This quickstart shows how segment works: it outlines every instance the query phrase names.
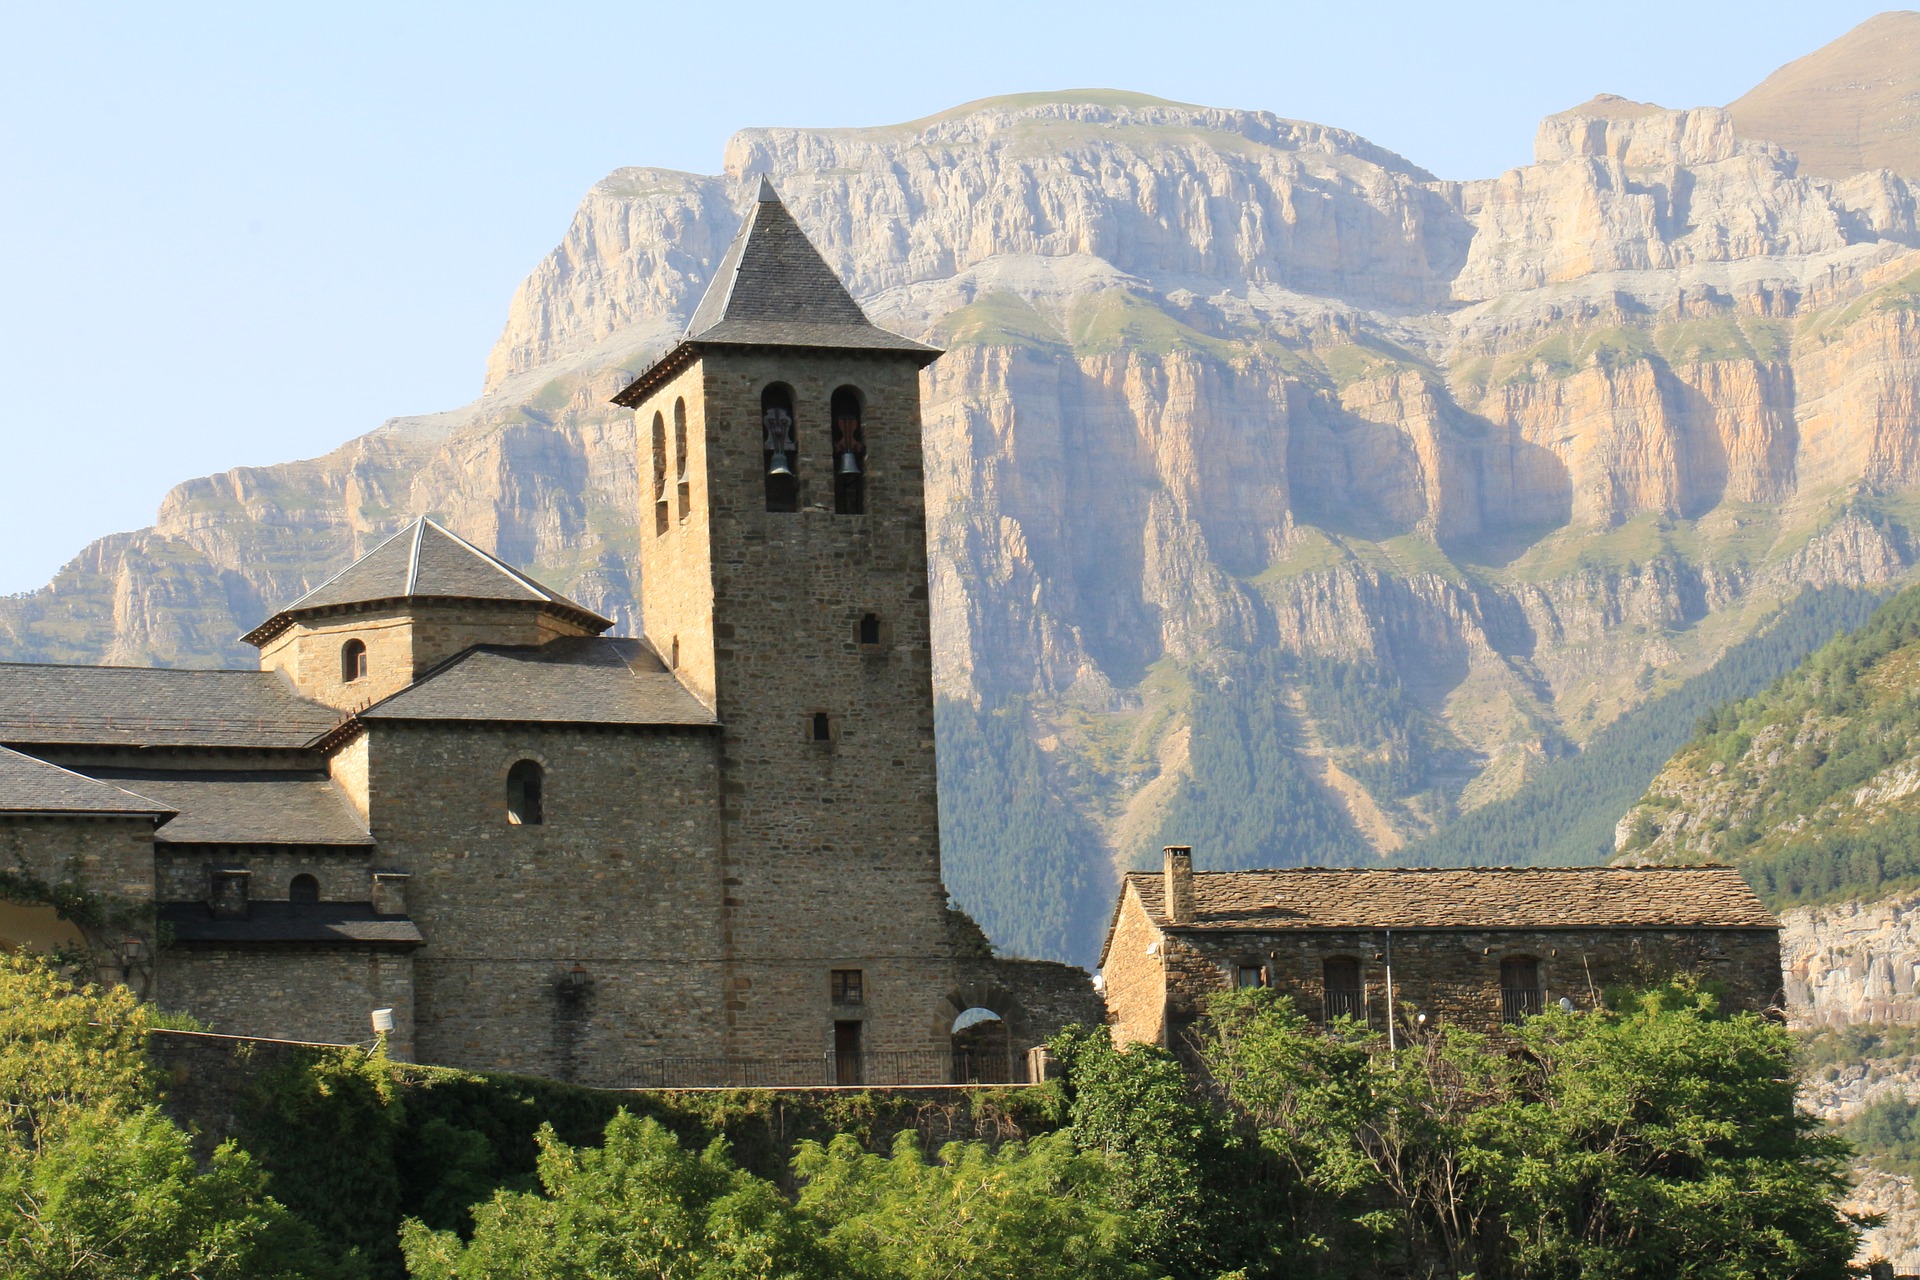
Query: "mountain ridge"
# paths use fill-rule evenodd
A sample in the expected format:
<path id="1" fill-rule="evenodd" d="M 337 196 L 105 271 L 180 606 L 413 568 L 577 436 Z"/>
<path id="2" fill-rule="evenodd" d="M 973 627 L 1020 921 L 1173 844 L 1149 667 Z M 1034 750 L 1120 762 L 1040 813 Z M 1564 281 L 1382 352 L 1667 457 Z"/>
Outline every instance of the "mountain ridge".
<path id="1" fill-rule="evenodd" d="M 427 514 L 631 630 L 639 501 L 632 423 L 605 402 L 676 336 L 735 230 L 753 181 L 771 174 L 797 217 L 878 324 L 950 348 L 924 383 L 937 671 L 945 751 L 976 761 L 1016 722 L 1034 748 L 998 787 L 1059 840 L 1032 853 L 1032 894 L 994 894 L 997 851 L 1029 844 L 989 820 L 951 829 L 954 892 L 1004 945 L 1036 953 L 1084 955 L 1119 868 L 1148 856 L 1171 814 L 1206 824 L 1210 769 L 1262 769 L 1320 816 L 1285 850 L 1220 830 L 1235 859 L 1372 858 L 1510 794 L 1629 711 L 1701 674 L 1807 584 L 1879 588 L 1910 576 L 1920 503 L 1920 242 L 1913 188 L 1895 174 L 1806 177 L 1782 145 L 1744 138 L 1725 110 L 1598 101 L 1543 121 L 1535 163 L 1491 179 L 1452 183 L 1331 126 L 1104 91 L 991 99 L 885 129 L 741 131 L 716 176 L 623 167 L 591 188 L 561 241 L 517 290 L 478 400 L 458 411 L 394 421 L 319 459 L 192 480 L 170 492 L 155 527 L 96 542 L 42 591 L 0 600 L 0 647 L 18 659 L 245 663 L 234 636 L 412 518 Z M 1279 698 L 1273 717 L 1249 719 L 1230 690 L 1250 678 Z M 1195 714 L 1243 745 L 1194 739 Z"/>

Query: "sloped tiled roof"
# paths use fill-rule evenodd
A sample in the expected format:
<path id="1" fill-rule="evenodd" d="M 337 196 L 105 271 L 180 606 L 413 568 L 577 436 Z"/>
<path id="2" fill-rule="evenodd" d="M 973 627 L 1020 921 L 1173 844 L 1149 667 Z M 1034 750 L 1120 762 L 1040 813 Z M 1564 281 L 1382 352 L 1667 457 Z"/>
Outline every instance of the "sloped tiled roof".
<path id="1" fill-rule="evenodd" d="M 712 725 L 714 715 L 686 690 L 644 643 L 638 640 L 600 637 L 559 638 L 537 647 L 482 646 L 464 653 L 416 683 L 361 713 L 362 720 L 468 720 L 627 725 Z"/>
<path id="2" fill-rule="evenodd" d="M 762 176 L 756 204 L 721 261 L 686 330 L 680 345 L 613 399 L 616 404 L 636 406 L 659 380 L 660 372 L 675 368 L 687 348 L 706 344 L 889 350 L 914 354 L 929 362 L 940 350 L 874 326 L 780 200 L 770 181 Z"/>
<path id="3" fill-rule="evenodd" d="M 1310 869 L 1194 873 L 1195 920 L 1185 927 L 1205 930 L 1342 929 L 1689 927 L 1774 928 L 1779 926 L 1738 871 L 1727 867 L 1526 867 L 1465 869 L 1407 868 L 1350 870 Z M 1152 919 L 1166 928 L 1162 874 L 1133 872 L 1126 877 Z"/>
<path id="4" fill-rule="evenodd" d="M 428 518 L 421 518 L 275 614 L 242 638 L 259 645 L 278 633 L 294 614 L 360 604 L 417 599 L 503 601 L 548 606 L 604 631 L 612 622 L 554 592 Z"/>
<path id="5" fill-rule="evenodd" d="M 374 842 L 344 794 L 325 774 L 288 771 L 199 771 L 112 769 L 90 769 L 91 776 L 164 802 L 179 814 L 156 835 L 160 843 L 369 845 Z"/>
<path id="6" fill-rule="evenodd" d="M 275 672 L 0 663 L 0 743 L 207 747 L 295 748 L 311 744 L 343 720 L 341 712 L 297 696 L 289 682 Z"/>
<path id="7" fill-rule="evenodd" d="M 96 780 L 0 746 L 0 813 L 48 813 L 166 817 L 174 812 L 166 803 Z"/>
<path id="8" fill-rule="evenodd" d="M 370 944 L 407 947 L 421 944 L 425 938 L 409 917 L 376 915 L 370 903 L 336 902 L 300 903 L 272 900 L 255 900 L 248 904 L 248 916 L 243 919 L 217 919 L 203 902 L 176 902 L 161 904 L 160 916 L 175 944 Z"/>

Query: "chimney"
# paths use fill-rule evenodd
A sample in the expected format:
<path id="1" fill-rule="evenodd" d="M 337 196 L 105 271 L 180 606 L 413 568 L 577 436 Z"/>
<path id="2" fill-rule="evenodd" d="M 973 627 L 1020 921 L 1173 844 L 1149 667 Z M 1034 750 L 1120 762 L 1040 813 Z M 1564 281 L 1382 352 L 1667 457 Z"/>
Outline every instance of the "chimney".
<path id="1" fill-rule="evenodd" d="M 1191 846 L 1166 846 L 1163 851 L 1163 882 L 1166 914 L 1169 922 L 1175 925 L 1184 925 L 1193 922 L 1195 910 Z"/>
<path id="2" fill-rule="evenodd" d="M 372 908 L 377 915 L 403 916 L 407 914 L 406 895 L 409 873 L 393 870 L 373 870 L 372 875 Z"/>
<path id="3" fill-rule="evenodd" d="M 210 869 L 209 909 L 215 919 L 235 920 L 248 918 L 249 913 L 249 884 L 251 872 L 244 868 L 216 868 Z"/>

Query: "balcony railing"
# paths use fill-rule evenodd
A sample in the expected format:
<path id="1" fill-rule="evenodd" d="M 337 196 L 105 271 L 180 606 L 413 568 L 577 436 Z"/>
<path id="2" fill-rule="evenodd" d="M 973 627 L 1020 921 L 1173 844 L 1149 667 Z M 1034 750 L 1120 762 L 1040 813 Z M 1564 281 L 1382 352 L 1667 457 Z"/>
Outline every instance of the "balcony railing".
<path id="1" fill-rule="evenodd" d="M 1329 989 L 1324 993 L 1325 1011 L 1325 1021 L 1331 1023 L 1342 1017 L 1350 1017 L 1364 1022 L 1367 1018 L 1367 1006 L 1364 991 L 1358 990 Z"/>
<path id="2" fill-rule="evenodd" d="M 851 1055 L 823 1054 L 815 1056 L 751 1058 L 665 1057 L 647 1060 L 593 1083 L 604 1088 L 637 1089 L 706 1088 L 812 1088 L 826 1086 L 914 1086 L 964 1084 L 1029 1084 L 1028 1059 L 1001 1051 L 884 1051 Z"/>
<path id="3" fill-rule="evenodd" d="M 1514 988 L 1510 987 L 1502 989 L 1503 1021 L 1514 1024 L 1544 1011 L 1546 994 L 1543 988 Z"/>

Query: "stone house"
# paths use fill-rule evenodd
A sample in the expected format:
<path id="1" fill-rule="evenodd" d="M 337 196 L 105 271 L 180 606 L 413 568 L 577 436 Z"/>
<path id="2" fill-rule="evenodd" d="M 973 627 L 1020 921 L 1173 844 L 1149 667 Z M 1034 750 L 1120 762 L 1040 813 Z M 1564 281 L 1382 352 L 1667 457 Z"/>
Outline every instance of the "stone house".
<path id="1" fill-rule="evenodd" d="M 612 623 L 423 518 L 249 631 L 261 669 L 229 672 L 0 663 L 0 946 L 87 951 L 98 972 L 228 1033 L 337 1042 L 365 1041 L 378 1010 L 397 1053 L 425 1061 L 609 1083 L 907 1083 L 1004 1076 L 1061 1023 L 1101 1016 L 1084 972 L 1064 965 L 992 959 L 973 923 L 949 907 L 940 869 L 920 421 L 920 371 L 941 353 L 873 326 L 766 184 L 680 343 L 617 398 L 637 413 L 649 510 L 642 512 L 642 639 L 607 636 Z"/>
<path id="2" fill-rule="evenodd" d="M 1779 926 L 1737 871 L 1724 867 L 1609 867 L 1314 869 L 1194 872 L 1190 848 L 1168 847 L 1160 873 L 1130 873 L 1124 879 L 1099 964 L 1104 995 L 1116 1040 L 1176 1046 L 1211 994 L 1238 986 L 1269 986 L 1292 997 L 1298 1010 L 1319 1022 L 1352 1016 L 1374 1026 L 1453 1025 L 1487 1033 L 1554 1003 L 1592 1009 L 1610 986 L 1655 982 L 1683 972 L 1716 984 L 1734 1009 L 1773 1010 L 1783 1005 Z"/>

